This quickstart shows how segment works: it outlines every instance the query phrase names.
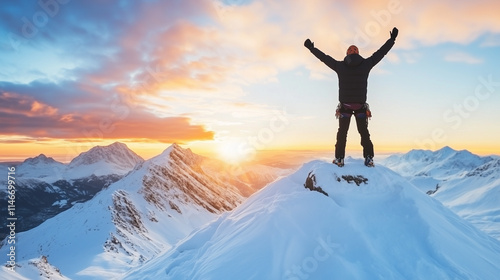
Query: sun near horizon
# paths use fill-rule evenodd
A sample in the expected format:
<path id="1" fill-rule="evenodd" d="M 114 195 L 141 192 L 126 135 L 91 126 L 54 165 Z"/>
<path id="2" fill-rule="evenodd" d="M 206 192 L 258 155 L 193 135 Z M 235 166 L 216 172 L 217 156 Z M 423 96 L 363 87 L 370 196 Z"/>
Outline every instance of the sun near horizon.
<path id="1" fill-rule="evenodd" d="M 158 155 L 172 143 L 179 143 L 199 154 L 212 156 L 236 165 L 252 159 L 254 154 L 300 153 L 307 150 L 330 155 L 334 150 L 338 121 L 335 117 L 339 88 L 337 75 L 303 46 L 308 37 L 318 49 L 340 61 L 344 59 L 348 46 L 358 45 L 360 55 L 367 58 L 383 45 L 394 26 L 400 31 L 392 49 L 370 73 L 368 81 L 368 101 L 373 117 L 368 124 L 376 160 L 386 154 L 407 152 L 413 149 L 437 150 L 445 146 L 482 155 L 500 154 L 500 131 L 496 114 L 500 105 L 500 75 L 498 71 L 500 39 L 500 2 L 495 0 L 463 1 L 430 1 L 384 0 L 343 2 L 335 1 L 287 1 L 286 6 L 271 0 L 226 1 L 214 0 L 158 1 L 51 1 L 49 5 L 42 1 L 21 0 L 4 2 L 0 8 L 0 61 L 4 67 L 0 72 L 0 161 L 20 161 L 43 153 L 61 162 L 67 162 L 96 145 L 106 145 L 116 141 L 122 142 L 145 159 Z M 352 120 L 347 142 L 347 156 L 360 154 L 359 136 Z"/>
<path id="2" fill-rule="evenodd" d="M 244 145 L 234 141 L 227 144 L 223 142 L 217 142 L 212 144 L 204 143 L 178 144 L 185 149 L 190 149 L 196 154 L 203 156 L 220 160 L 230 165 L 251 164 L 265 164 L 274 161 L 289 161 L 295 164 L 305 163 L 310 160 L 317 159 L 322 159 L 326 160 L 333 159 L 334 151 L 333 145 L 330 147 L 288 147 L 259 150 L 253 149 L 243 149 Z M 41 154 L 63 163 L 68 163 L 78 155 L 89 150 L 93 147 L 98 146 L 106 146 L 111 144 L 116 141 L 100 142 L 95 142 L 80 143 L 69 145 L 54 144 L 24 145 L 19 144 L 10 146 L 9 149 L 0 148 L 1 155 L 0 162 L 21 162 L 29 158 L 35 157 Z M 146 160 L 150 159 L 160 154 L 166 149 L 174 143 L 138 143 L 121 141 L 131 150 Z M 405 153 L 415 149 L 421 149 L 435 151 L 445 147 L 441 146 L 431 150 L 427 147 L 399 147 L 396 149 L 393 147 L 384 147 L 376 148 L 376 155 L 375 160 L 384 158 L 390 155 Z M 472 153 L 481 156 L 497 155 L 500 156 L 500 151 L 492 152 L 493 150 L 487 147 L 479 147 L 471 148 L 450 146 L 455 150 L 467 150 Z M 351 147 L 354 145 L 347 145 L 346 156 L 350 156 L 356 158 L 362 158 L 362 151 L 361 147 Z"/>

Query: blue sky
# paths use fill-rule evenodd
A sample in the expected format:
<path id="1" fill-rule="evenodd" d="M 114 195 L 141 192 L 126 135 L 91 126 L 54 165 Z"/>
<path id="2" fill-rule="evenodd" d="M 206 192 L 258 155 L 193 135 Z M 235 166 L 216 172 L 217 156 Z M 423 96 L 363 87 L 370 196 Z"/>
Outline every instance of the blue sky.
<path id="1" fill-rule="evenodd" d="M 1 151 L 5 158 L 20 158 L 44 152 L 65 161 L 91 146 L 123 141 L 146 158 L 159 152 L 172 142 L 180 143 L 198 152 L 228 154 L 244 157 L 255 150 L 313 149 L 333 150 L 338 121 L 334 117 L 338 87 L 336 74 L 314 57 L 302 44 L 309 37 L 319 49 L 339 60 L 343 59 L 347 46 L 357 43 L 362 56 L 368 57 L 389 38 L 389 32 L 395 25 L 400 31 L 393 50 L 371 71 L 367 97 L 374 115 L 369 126 L 376 152 L 403 152 L 414 148 L 435 149 L 448 145 L 456 149 L 467 149 L 480 154 L 500 154 L 500 130 L 496 114 L 500 104 L 500 19 L 497 14 L 499 3 L 493 0 L 471 1 L 413 1 L 405 0 L 349 1 L 203 1 L 102 1 L 47 0 L 43 1 L 7 1 L 0 9 L 0 62 L 4 67 L 0 69 L 1 127 L 0 131 Z M 353 124 L 348 139 L 348 153 L 360 150 L 359 137 Z"/>

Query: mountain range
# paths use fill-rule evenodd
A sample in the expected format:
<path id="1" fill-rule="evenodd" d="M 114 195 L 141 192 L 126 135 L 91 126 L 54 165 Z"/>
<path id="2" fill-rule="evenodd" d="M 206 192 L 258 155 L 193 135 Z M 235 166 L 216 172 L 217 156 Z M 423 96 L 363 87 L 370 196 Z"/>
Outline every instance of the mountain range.
<path id="1" fill-rule="evenodd" d="M 16 167 L 16 215 L 18 219 L 17 229 L 19 232 L 28 230 L 37 226 L 44 221 L 70 208 L 76 203 L 87 201 L 104 188 L 117 181 L 134 168 L 135 165 L 145 161 L 122 143 L 115 143 L 108 146 L 96 146 L 74 158 L 68 165 L 64 164 L 42 154 L 36 157 L 27 159 Z M 7 234 L 6 225 L 2 224 L 0 228 L 0 238 L 4 238 Z M 7 205 L 6 196 L 1 196 L 0 201 L 1 205 Z M 6 191 L 5 181 L 0 186 L 0 191 Z M 5 210 L 1 215 L 7 215 Z"/>
<path id="2" fill-rule="evenodd" d="M 90 199 L 100 191 L 122 178 L 138 164 L 144 163 L 143 159 L 122 143 L 117 142 L 107 146 L 96 146 L 74 158 L 70 163 L 64 164 L 42 154 L 36 157 L 27 159 L 16 167 L 16 183 L 18 191 L 16 199 L 18 224 L 17 230 L 21 232 L 36 227 L 44 221 L 70 208 L 77 203 L 81 203 Z M 288 173 L 289 169 L 282 169 L 268 166 L 254 165 L 236 169 L 215 159 L 197 156 L 200 165 L 212 176 L 216 176 L 238 187 L 239 191 L 246 197 L 282 175 Z M 0 224 L 0 238 L 7 236 L 7 229 L 5 224 Z M 6 196 L 0 196 L 0 204 L 7 205 Z M 6 191 L 5 181 L 0 183 L 0 191 Z M 0 216 L 6 220 L 6 212 L 2 212 Z"/>
<path id="3" fill-rule="evenodd" d="M 419 190 L 403 177 L 385 167 L 366 168 L 361 160 L 348 159 L 343 169 L 323 161 L 313 161 L 306 164 L 295 173 L 271 184 L 251 197 L 231 212 L 223 214 L 215 221 L 203 227 L 180 242 L 172 249 L 127 274 L 124 279 L 493 279 L 499 276 L 500 242 L 474 227 L 437 201 Z"/>
<path id="4" fill-rule="evenodd" d="M 71 188 L 58 187 L 55 183 L 63 180 L 83 193 L 82 181 L 107 176 L 108 181 L 88 185 L 102 185 L 94 194 L 80 200 L 54 197 L 49 209 L 63 205 L 69 207 L 39 225 L 17 235 L 18 244 L 16 273 L 12 273 L 4 266 L 0 279 L 362 279 L 495 279 L 500 273 L 497 263 L 500 258 L 500 210 L 497 202 L 500 192 L 500 156 L 483 157 L 446 147 L 437 151 L 413 150 L 405 154 L 395 154 L 379 162 L 375 168 L 365 168 L 361 160 L 348 158 L 343 169 L 320 160 L 309 161 L 292 174 L 289 169 L 258 165 L 236 168 L 196 154 L 175 144 L 156 157 L 144 161 L 120 142 L 83 153 L 68 164 L 62 164 L 43 155 L 26 161 L 17 167 L 22 184 L 33 180 L 46 188 L 26 186 L 26 190 L 37 189 L 46 193 L 67 194 Z M 0 249 L 0 256 L 8 253 L 5 239 Z"/>
<path id="5" fill-rule="evenodd" d="M 447 146 L 434 152 L 426 150 L 414 150 L 402 155 L 393 155 L 385 159 L 382 164 L 401 174 L 421 190 L 438 200 L 463 218 L 500 241 L 500 156 L 489 156 L 481 157 L 473 154 L 466 150 L 458 151 Z"/>
<path id="6" fill-rule="evenodd" d="M 103 189 L 90 200 L 77 204 L 29 231 L 17 233 L 17 244 L 23 244 L 15 255 L 18 261 L 17 273 L 32 280 L 35 275 L 43 275 L 48 278 L 93 279 L 108 279 L 119 276 L 131 268 L 138 266 L 163 251 L 168 249 L 179 240 L 223 212 L 230 210 L 244 200 L 237 187 L 220 180 L 216 177 L 207 175 L 200 164 L 203 158 L 174 144 L 159 155 L 147 161 L 139 162 L 122 178 Z M 93 156 L 89 161 L 73 161 L 85 166 L 100 164 Z M 1 246 L 0 251 L 3 256 L 7 254 L 8 246 Z"/>

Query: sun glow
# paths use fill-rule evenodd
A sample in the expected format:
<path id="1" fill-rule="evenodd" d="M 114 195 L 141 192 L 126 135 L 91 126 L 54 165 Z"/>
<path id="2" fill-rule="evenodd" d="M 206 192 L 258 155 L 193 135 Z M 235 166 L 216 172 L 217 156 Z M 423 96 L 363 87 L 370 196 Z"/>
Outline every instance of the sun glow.
<path id="1" fill-rule="evenodd" d="M 250 159 L 251 155 L 250 151 L 243 148 L 245 147 L 244 143 L 236 141 L 225 141 L 218 144 L 217 152 L 219 158 L 227 163 L 232 164 L 239 164 Z"/>

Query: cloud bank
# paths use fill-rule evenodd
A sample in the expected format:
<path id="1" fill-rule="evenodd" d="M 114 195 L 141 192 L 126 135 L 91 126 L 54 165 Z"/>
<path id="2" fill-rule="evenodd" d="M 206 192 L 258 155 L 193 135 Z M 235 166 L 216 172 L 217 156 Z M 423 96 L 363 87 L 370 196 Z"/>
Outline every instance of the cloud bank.
<path id="1" fill-rule="evenodd" d="M 410 52 L 418 48 L 446 43 L 469 44 L 484 37 L 483 45 L 491 46 L 500 31 L 499 2 L 491 0 L 469 1 L 354 0 L 349 2 L 312 0 L 308 1 L 209 1 L 96 1 L 47 0 L 43 1 L 9 1 L 0 8 L 0 31 L 2 35 L 0 62 L 10 67 L 0 71 L 1 126 L 0 133 L 5 141 L 11 141 L 10 136 L 21 135 L 35 140 L 45 138 L 81 140 L 85 138 L 128 139 L 136 141 L 183 142 L 214 139 L 215 132 L 202 122 L 205 116 L 199 108 L 221 108 L 216 104 L 236 102 L 245 95 L 244 86 L 276 82 L 280 73 L 304 67 L 311 71 L 311 76 L 320 77 L 328 70 L 311 60 L 301 43 L 310 37 L 321 49 L 340 59 L 349 43 L 358 43 L 366 54 L 374 51 L 387 39 L 393 26 L 400 28 L 399 47 Z M 447 55 L 446 60 L 475 63 L 479 60 L 462 52 Z M 256 110 L 262 110 L 262 106 L 255 105 Z"/>

